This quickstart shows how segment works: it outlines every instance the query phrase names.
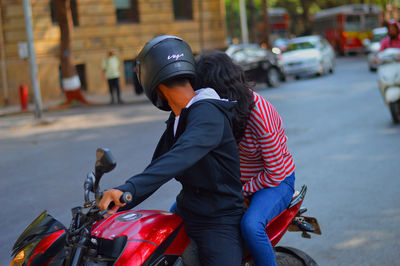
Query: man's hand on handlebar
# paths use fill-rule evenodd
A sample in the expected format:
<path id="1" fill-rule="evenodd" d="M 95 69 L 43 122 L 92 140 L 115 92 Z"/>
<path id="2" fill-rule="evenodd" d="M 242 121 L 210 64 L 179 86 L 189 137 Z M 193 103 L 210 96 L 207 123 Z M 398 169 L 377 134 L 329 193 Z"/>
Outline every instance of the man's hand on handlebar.
<path id="1" fill-rule="evenodd" d="M 118 209 L 126 205 L 126 203 L 121 203 L 120 200 L 124 193 L 122 191 L 115 189 L 111 189 L 106 191 L 105 191 L 103 196 L 99 204 L 98 205 L 99 209 L 103 211 L 109 208 L 109 210 L 107 213 L 108 216 L 110 216 L 117 212 Z M 111 204 L 112 206 L 109 205 Z"/>

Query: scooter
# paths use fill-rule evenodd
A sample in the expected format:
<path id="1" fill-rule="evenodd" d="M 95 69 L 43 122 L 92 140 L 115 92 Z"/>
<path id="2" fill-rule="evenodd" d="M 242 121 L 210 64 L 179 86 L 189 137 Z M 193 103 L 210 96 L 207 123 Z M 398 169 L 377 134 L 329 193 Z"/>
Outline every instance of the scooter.
<path id="1" fill-rule="evenodd" d="M 388 48 L 377 54 L 378 70 L 378 82 L 381 94 L 387 106 L 389 107 L 393 121 L 396 124 L 400 123 L 400 48 Z"/>
<path id="2" fill-rule="evenodd" d="M 173 265 L 178 266 L 191 265 L 195 266 L 200 265 L 196 244 L 186 234 L 182 218 L 175 214 L 169 212 L 156 210 L 133 210 L 117 212 L 111 216 L 104 218 L 109 209 L 102 211 L 96 206 L 103 194 L 100 190 L 99 183 L 102 176 L 115 168 L 116 163 L 109 149 L 98 148 L 96 153 L 97 159 L 95 166 L 95 171 L 88 174 L 84 183 L 84 205 L 72 208 L 72 219 L 69 229 L 44 211 L 25 230 L 19 237 L 12 248 L 12 258 L 11 266 L 24 265 L 148 265 L 157 266 Z M 309 238 L 311 233 L 321 234 L 317 220 L 312 217 L 306 217 L 302 215 L 307 209 L 301 207 L 307 188 L 303 186 L 300 192 L 295 193 L 293 199 L 287 209 L 269 223 L 266 229 L 273 246 L 275 246 L 287 231 L 303 231 L 303 237 Z M 275 252 L 278 265 L 318 265 L 311 257 L 298 249 L 286 247 L 275 247 Z M 254 264 L 249 252 L 244 251 L 242 265 L 249 266 Z M 119 200 L 128 204 L 132 199 L 132 195 L 127 191 Z"/>

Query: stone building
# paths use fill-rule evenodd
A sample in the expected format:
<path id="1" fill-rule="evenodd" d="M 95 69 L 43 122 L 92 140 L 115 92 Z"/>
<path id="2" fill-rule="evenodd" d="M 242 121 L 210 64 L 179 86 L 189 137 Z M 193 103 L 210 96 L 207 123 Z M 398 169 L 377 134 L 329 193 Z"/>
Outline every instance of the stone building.
<path id="1" fill-rule="evenodd" d="M 132 64 L 134 59 L 142 46 L 154 36 L 162 34 L 169 34 L 181 37 L 191 45 L 194 53 L 198 53 L 204 49 L 220 49 L 225 47 L 226 32 L 224 0 L 71 0 L 71 9 L 74 23 L 72 47 L 72 53 L 82 84 L 83 91 L 93 94 L 105 93 L 107 89 L 106 82 L 102 79 L 101 63 L 108 50 L 113 50 L 121 61 L 121 84 L 123 88 L 132 82 Z M 29 98 L 33 98 L 30 84 L 28 59 L 21 58 L 19 52 L 26 42 L 26 36 L 23 5 L 21 0 L 0 0 L 0 57 L 0 106 L 8 101 L 11 105 L 19 102 L 18 88 L 20 84 L 27 84 L 29 88 Z M 62 99 L 62 91 L 60 87 L 60 73 L 59 46 L 60 30 L 55 20 L 51 0 L 31 0 L 33 19 L 34 40 L 42 98 L 44 102 L 55 99 Z"/>

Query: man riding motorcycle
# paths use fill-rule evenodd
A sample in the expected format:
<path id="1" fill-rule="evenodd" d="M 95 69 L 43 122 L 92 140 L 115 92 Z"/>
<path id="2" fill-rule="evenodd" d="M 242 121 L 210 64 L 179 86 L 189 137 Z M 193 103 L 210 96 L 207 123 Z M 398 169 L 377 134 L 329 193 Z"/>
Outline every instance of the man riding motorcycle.
<path id="1" fill-rule="evenodd" d="M 400 48 L 400 23 L 393 19 L 389 21 L 388 21 L 386 25 L 388 29 L 388 36 L 382 39 L 380 48 L 379 52 L 380 52 L 388 48 Z"/>
<path id="2" fill-rule="evenodd" d="M 164 111 L 172 110 L 166 129 L 159 142 L 150 165 L 140 174 L 133 176 L 123 185 L 105 192 L 99 206 L 104 211 L 112 201 L 115 205 L 108 214 L 116 212 L 120 207 L 132 208 L 149 196 L 170 179 L 175 178 L 182 184 L 182 189 L 177 197 L 177 206 L 176 211 L 183 219 L 187 233 L 198 245 L 201 265 L 240 265 L 242 254 L 240 231 L 240 222 L 243 211 L 243 201 L 238 149 L 231 127 L 233 114 L 232 109 L 234 103 L 221 99 L 213 89 L 207 88 L 194 92 L 191 84 L 195 77 L 195 62 L 190 47 L 180 38 L 173 36 L 159 36 L 147 43 L 137 57 L 138 78 L 147 96 L 155 106 Z M 133 197 L 132 203 L 125 207 L 118 201 L 123 192 L 130 192 Z"/>

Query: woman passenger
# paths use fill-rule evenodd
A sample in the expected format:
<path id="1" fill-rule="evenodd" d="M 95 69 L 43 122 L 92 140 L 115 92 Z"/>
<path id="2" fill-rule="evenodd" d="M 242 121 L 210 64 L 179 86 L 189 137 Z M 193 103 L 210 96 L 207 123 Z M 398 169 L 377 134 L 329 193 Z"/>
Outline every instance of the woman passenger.
<path id="1" fill-rule="evenodd" d="M 288 207 L 294 193 L 295 169 L 294 161 L 286 146 L 287 139 L 282 119 L 274 107 L 268 101 L 252 90 L 251 85 L 247 82 L 242 68 L 234 63 L 229 56 L 222 52 L 217 52 L 201 56 L 196 63 L 196 89 L 211 87 L 222 97 L 237 102 L 233 124 L 233 132 L 239 146 L 240 154 L 240 163 L 242 187 L 245 198 L 245 204 L 248 208 L 241 221 L 241 229 L 244 240 L 251 253 L 256 265 L 276 265 L 276 261 L 273 248 L 265 231 L 266 225 Z"/>

